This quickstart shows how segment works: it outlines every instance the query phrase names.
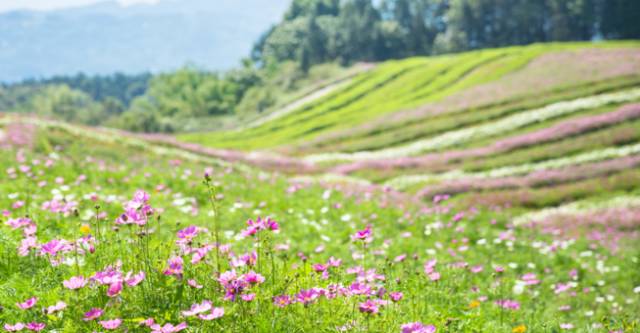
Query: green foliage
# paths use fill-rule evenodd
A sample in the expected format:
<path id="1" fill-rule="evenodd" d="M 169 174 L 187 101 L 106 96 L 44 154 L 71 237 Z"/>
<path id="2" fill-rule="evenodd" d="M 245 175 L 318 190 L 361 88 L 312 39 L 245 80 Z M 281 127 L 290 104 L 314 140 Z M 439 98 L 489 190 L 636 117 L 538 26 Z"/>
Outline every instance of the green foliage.
<path id="1" fill-rule="evenodd" d="M 256 43 L 252 55 L 255 60 L 263 63 L 295 60 L 304 70 L 313 64 L 337 60 L 347 63 L 362 61 L 377 61 L 395 58 L 463 51 L 475 49 L 553 41 L 590 40 L 596 38 L 640 38 L 640 24 L 632 19 L 639 14 L 640 8 L 634 0 L 605 1 L 601 0 L 519 0 L 515 1 L 493 0 L 387 0 L 377 2 L 370 0 L 303 0 L 293 2 L 282 22 L 270 30 Z"/>

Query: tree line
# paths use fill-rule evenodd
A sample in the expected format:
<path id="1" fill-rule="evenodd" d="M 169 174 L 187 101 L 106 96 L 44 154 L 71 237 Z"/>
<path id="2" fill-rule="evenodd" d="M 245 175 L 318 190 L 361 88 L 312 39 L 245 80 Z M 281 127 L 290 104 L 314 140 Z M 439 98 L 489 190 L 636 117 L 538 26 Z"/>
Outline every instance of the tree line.
<path id="1" fill-rule="evenodd" d="M 296 61 L 305 70 L 315 64 L 337 60 L 345 64 L 361 61 L 380 61 L 411 56 L 440 54 L 492 47 L 528 44 L 538 42 L 607 39 L 629 39 L 640 38 L 640 1 L 634 0 L 381 0 L 294 0 L 281 22 L 262 35 L 253 48 L 252 57 L 257 63 L 264 64 L 289 60 Z"/>

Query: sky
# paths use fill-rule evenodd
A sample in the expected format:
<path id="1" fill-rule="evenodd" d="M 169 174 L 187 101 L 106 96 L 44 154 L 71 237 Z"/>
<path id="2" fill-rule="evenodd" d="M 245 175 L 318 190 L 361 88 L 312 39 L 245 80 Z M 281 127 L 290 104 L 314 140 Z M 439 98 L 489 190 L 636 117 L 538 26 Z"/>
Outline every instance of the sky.
<path id="1" fill-rule="evenodd" d="M 26 9 L 47 10 L 86 5 L 102 1 L 100 0 L 0 0 L 0 12 L 4 12 L 19 9 Z M 159 0 L 116 0 L 123 5 L 130 5 L 138 3 L 153 3 Z"/>

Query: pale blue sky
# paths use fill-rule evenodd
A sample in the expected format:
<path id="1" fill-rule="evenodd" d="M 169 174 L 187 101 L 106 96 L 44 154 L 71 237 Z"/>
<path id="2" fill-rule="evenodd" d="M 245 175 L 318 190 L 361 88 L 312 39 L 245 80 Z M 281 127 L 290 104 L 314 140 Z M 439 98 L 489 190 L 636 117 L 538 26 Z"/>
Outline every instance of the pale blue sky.
<path id="1" fill-rule="evenodd" d="M 29 9 L 46 10 L 85 5 L 98 2 L 101 0 L 0 0 L 0 12 L 3 12 L 18 9 Z M 138 3 L 150 3 L 158 1 L 156 0 L 119 0 L 117 1 L 124 5 L 128 5 Z"/>

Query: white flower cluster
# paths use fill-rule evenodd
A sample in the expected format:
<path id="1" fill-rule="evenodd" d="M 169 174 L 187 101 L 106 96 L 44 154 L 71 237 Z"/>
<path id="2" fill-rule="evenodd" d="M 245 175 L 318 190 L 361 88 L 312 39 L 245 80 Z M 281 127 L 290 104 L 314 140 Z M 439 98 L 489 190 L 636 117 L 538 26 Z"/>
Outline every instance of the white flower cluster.
<path id="1" fill-rule="evenodd" d="M 490 137 L 499 133 L 503 133 L 535 123 L 587 109 L 591 109 L 614 103 L 622 103 L 640 99 L 640 87 L 630 90 L 581 98 L 569 101 L 554 103 L 538 109 L 533 109 L 487 123 L 447 132 L 441 135 L 413 142 L 407 145 L 372 151 L 364 151 L 352 153 L 334 153 L 310 155 L 304 158 L 307 162 L 324 163 L 342 161 L 357 161 L 383 159 L 411 156 L 426 152 L 449 147 L 479 139 Z"/>
<path id="2" fill-rule="evenodd" d="M 570 215 L 585 214 L 604 209 L 626 208 L 633 207 L 640 207 L 640 196 L 620 196 L 607 200 L 600 201 L 586 200 L 577 201 L 557 207 L 548 208 L 520 215 L 514 218 L 513 221 L 514 225 L 519 225 L 528 223 L 532 221 L 538 221 L 546 219 L 553 216 L 564 215 Z"/>

